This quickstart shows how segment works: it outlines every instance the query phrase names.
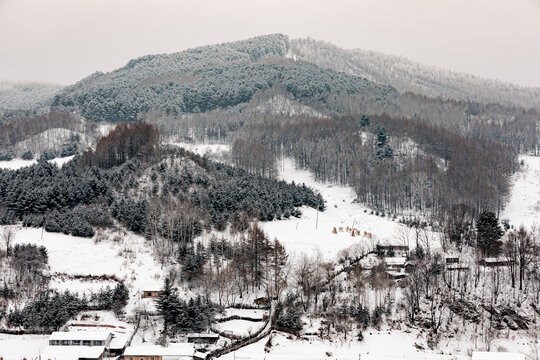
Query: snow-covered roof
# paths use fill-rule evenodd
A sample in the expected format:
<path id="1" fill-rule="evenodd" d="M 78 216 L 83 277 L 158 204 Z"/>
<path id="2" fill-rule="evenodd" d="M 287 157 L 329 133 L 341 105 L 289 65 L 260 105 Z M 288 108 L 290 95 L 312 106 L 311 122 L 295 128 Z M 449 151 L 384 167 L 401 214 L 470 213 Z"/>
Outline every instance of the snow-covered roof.
<path id="1" fill-rule="evenodd" d="M 85 331 L 80 331 L 58 332 L 54 332 L 50 335 L 49 340 L 99 340 L 106 341 L 111 334 L 109 331 L 101 331 L 103 330 L 95 331 L 87 330 Z"/>
<path id="2" fill-rule="evenodd" d="M 144 292 L 160 292 L 162 290 L 162 286 L 156 285 L 149 285 L 142 287 L 141 291 Z"/>
<path id="3" fill-rule="evenodd" d="M 410 248 L 406 245 L 400 243 L 386 242 L 385 243 L 379 244 L 377 245 L 381 248 L 384 249 L 408 249 Z"/>
<path id="4" fill-rule="evenodd" d="M 472 353 L 472 360 L 525 360 L 525 355 L 523 354 L 518 353 L 500 352 L 480 352 L 476 351 Z"/>
<path id="5" fill-rule="evenodd" d="M 212 333 L 189 333 L 187 336 L 187 337 L 192 338 L 196 337 L 203 338 L 218 338 L 219 336 L 218 334 Z"/>
<path id="6" fill-rule="evenodd" d="M 193 356 L 195 349 L 193 344 L 189 343 L 178 343 L 168 347 L 164 347 L 159 345 L 143 345 L 133 346 L 127 347 L 124 352 L 124 356 Z"/>
<path id="7" fill-rule="evenodd" d="M 206 353 L 201 352 L 197 351 L 194 354 L 194 358 L 201 359 L 206 359 L 208 354 Z"/>
<path id="8" fill-rule="evenodd" d="M 105 347 L 95 346 L 46 346 L 41 355 L 41 360 L 76 360 L 81 358 L 88 359 L 97 359 L 105 352 Z"/>
<path id="9" fill-rule="evenodd" d="M 404 265 L 406 261 L 406 258 L 404 257 L 387 257 L 389 258 L 384 258 L 384 262 L 385 261 L 387 265 Z"/>
<path id="10" fill-rule="evenodd" d="M 129 337 L 127 336 L 120 336 L 118 337 L 113 337 L 113 338 L 110 343 L 109 346 L 110 349 L 122 349 L 126 346 L 129 339 Z"/>

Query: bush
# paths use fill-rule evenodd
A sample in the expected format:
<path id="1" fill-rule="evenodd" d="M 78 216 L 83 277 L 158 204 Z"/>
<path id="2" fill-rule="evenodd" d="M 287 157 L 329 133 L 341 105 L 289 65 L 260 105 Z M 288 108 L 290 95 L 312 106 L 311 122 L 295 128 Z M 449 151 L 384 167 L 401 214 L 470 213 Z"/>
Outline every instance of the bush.
<path id="1" fill-rule="evenodd" d="M 0 161 L 9 161 L 13 159 L 14 157 L 14 153 L 10 150 L 0 150 Z"/>
<path id="2" fill-rule="evenodd" d="M 24 160 L 32 160 L 34 157 L 33 153 L 31 151 L 27 151 L 25 152 L 21 155 L 21 158 Z"/>

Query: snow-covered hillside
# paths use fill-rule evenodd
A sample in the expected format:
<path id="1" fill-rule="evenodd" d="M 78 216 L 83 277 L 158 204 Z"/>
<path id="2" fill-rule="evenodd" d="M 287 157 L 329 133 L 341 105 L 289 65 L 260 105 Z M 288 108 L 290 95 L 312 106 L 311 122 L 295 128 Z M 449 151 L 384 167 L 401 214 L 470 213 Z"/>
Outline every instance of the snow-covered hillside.
<path id="1" fill-rule="evenodd" d="M 291 159 L 286 158 L 280 165 L 280 176 L 283 180 L 309 186 L 320 192 L 326 202 L 326 210 L 321 212 L 309 207 L 301 208 L 302 214 L 301 218 L 260 223 L 271 239 L 275 237 L 284 244 L 288 252 L 298 255 L 302 253 L 314 254 L 320 251 L 324 258 L 333 259 L 341 250 L 357 244 L 361 244 L 371 247 L 379 241 L 383 243 L 389 241 L 396 241 L 396 234 L 403 225 L 386 217 L 382 217 L 371 214 L 371 210 L 354 201 L 356 197 L 352 188 L 335 184 L 317 182 L 309 171 L 296 169 L 294 163 Z M 360 236 L 352 236 L 352 231 L 346 231 L 347 227 L 356 229 L 360 231 Z M 335 227 L 337 234 L 332 233 Z"/>
<path id="2" fill-rule="evenodd" d="M 495 80 L 481 78 L 466 74 L 454 72 L 433 66 L 425 66 L 405 58 L 361 49 L 350 50 L 342 49 L 332 44 L 307 38 L 309 39 L 294 39 L 290 41 L 289 57 L 298 60 L 306 61 L 322 67 L 365 78 L 376 83 L 392 86 L 402 92 L 412 92 L 430 97 L 439 97 L 460 100 L 469 100 L 483 102 L 494 102 L 506 105 L 518 105 L 526 108 L 533 107 L 540 107 L 540 88 L 528 88 Z"/>
<path id="3" fill-rule="evenodd" d="M 167 271 L 167 267 L 156 261 L 153 255 L 151 244 L 142 237 L 129 233 L 117 232 L 119 233 L 107 232 L 101 237 L 97 236 L 93 239 L 76 237 L 57 233 L 49 233 L 42 229 L 30 228 L 23 228 L 16 233 L 15 242 L 20 244 L 27 243 L 45 246 L 47 250 L 51 276 L 51 288 L 62 291 L 67 290 L 81 294 L 88 293 L 114 283 L 106 279 L 114 277 L 124 282 L 130 291 L 130 301 L 125 311 L 129 314 L 138 306 L 142 305 L 140 297 L 140 291 L 157 289 L 162 286 L 163 276 Z M 90 276 L 106 278 L 103 280 L 89 279 Z"/>
<path id="4" fill-rule="evenodd" d="M 522 156 L 520 159 L 523 163 L 520 171 L 516 172 L 512 181 L 513 185 L 511 190 L 510 199 L 501 216 L 502 219 L 508 219 L 512 225 L 516 226 L 523 225 L 530 228 L 532 225 L 540 226 L 540 157 L 534 156 Z"/>
<path id="5" fill-rule="evenodd" d="M 23 167 L 30 166 L 38 162 L 36 159 L 30 160 L 16 159 L 8 161 L 0 161 L 0 169 L 5 169 L 16 170 Z M 57 158 L 48 161 L 55 164 L 60 167 L 64 164 L 71 160 L 75 156 L 67 156 L 69 157 Z"/>
<path id="6" fill-rule="evenodd" d="M 52 100 L 54 94 L 58 92 L 62 87 L 61 85 L 43 83 L 21 82 L 10 82 L 4 81 L 0 83 L 0 109 L 19 110 L 26 110 L 35 109 L 44 106 L 48 106 Z"/>

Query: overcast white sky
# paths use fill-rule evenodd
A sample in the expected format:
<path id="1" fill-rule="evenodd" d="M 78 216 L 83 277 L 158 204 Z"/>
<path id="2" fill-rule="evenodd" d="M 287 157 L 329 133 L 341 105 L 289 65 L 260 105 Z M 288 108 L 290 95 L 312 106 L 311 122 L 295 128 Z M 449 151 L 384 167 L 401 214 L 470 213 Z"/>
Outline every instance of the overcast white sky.
<path id="1" fill-rule="evenodd" d="M 259 35 L 280 32 L 295 38 L 309 36 L 315 39 L 329 41 L 345 48 L 361 48 L 405 56 L 423 63 L 492 78 L 533 86 L 540 86 L 540 0 L 253 0 L 0 0 L 0 80 L 34 80 L 70 84 L 98 70 L 107 71 L 123 66 L 129 59 L 147 54 L 174 52 L 201 45 L 239 40 Z"/>

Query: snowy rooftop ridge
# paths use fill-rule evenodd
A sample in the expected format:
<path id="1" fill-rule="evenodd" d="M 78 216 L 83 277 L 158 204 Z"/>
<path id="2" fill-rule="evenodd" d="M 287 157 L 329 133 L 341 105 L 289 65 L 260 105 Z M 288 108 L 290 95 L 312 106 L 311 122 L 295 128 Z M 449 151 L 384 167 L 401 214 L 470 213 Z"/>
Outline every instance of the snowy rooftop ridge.
<path id="1" fill-rule="evenodd" d="M 100 331 L 83 330 L 79 331 L 57 332 L 53 332 L 48 340 L 100 340 L 104 341 L 108 339 L 111 335 L 111 331 Z"/>

